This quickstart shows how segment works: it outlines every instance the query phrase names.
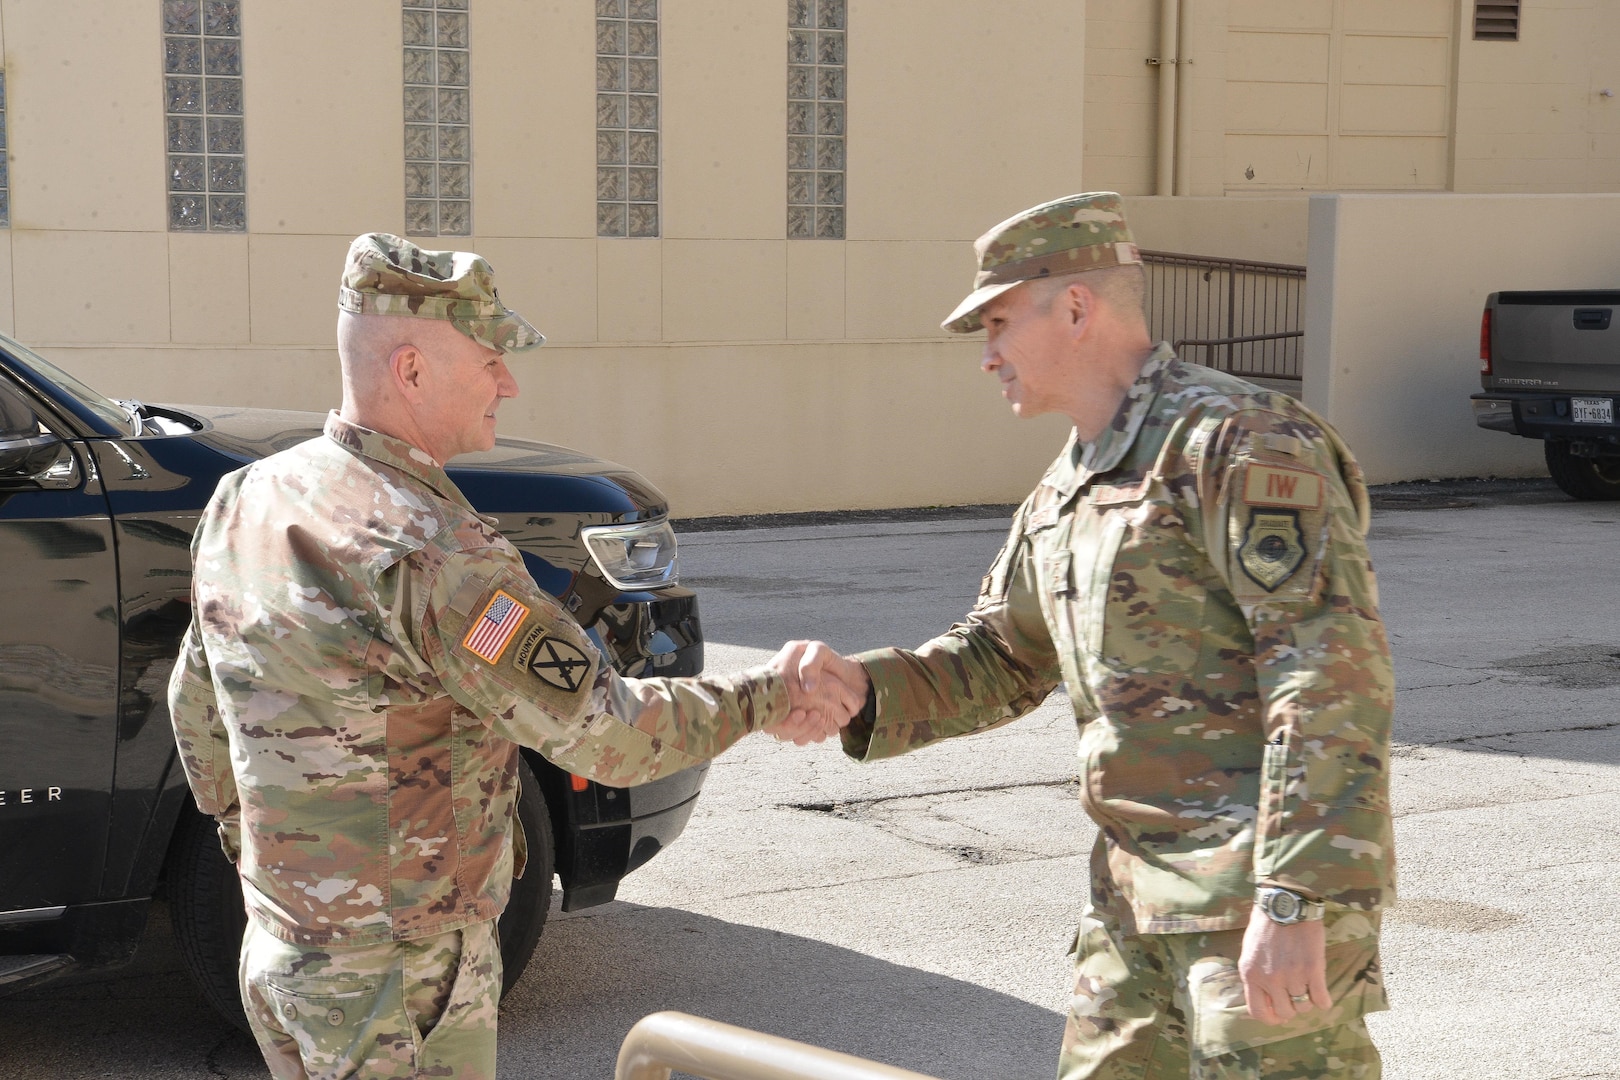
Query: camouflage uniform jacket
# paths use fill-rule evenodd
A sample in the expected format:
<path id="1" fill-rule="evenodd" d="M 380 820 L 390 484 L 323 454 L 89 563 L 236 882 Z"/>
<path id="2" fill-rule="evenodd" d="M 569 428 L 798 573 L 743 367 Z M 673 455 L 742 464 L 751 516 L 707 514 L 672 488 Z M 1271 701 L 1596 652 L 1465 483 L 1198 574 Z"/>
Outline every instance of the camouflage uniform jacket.
<path id="1" fill-rule="evenodd" d="M 1010 535 L 966 620 L 915 651 L 882 649 L 859 656 L 872 679 L 877 712 L 845 730 L 845 751 L 861 759 L 881 758 L 1009 721 L 1035 707 L 1062 681 L 1080 723 L 1081 798 L 1101 830 L 1093 858 L 1093 903 L 1117 913 L 1141 933 L 1207 931 L 1246 925 L 1255 883 L 1286 886 L 1344 909 L 1376 910 L 1392 900 L 1394 866 L 1386 773 L 1394 681 L 1365 540 L 1370 508 L 1360 471 L 1335 432 L 1294 400 L 1212 370 L 1183 363 L 1161 342 L 1109 428 L 1091 445 L 1072 441 L 1016 514 Z"/>
<path id="2" fill-rule="evenodd" d="M 785 686 L 764 668 L 732 678 L 621 680 L 559 604 L 535 585 L 516 550 L 472 508 L 435 461 L 409 445 L 331 416 L 325 435 L 224 477 L 194 536 L 193 616 L 170 687 L 171 713 L 183 764 L 199 808 L 221 820 L 222 842 L 239 867 L 249 913 L 272 934 L 297 945 L 362 945 L 427 936 L 498 916 L 507 902 L 515 859 L 512 832 L 519 744 L 532 747 L 566 770 L 613 786 L 641 782 L 709 760 L 745 734 L 789 711 Z"/>

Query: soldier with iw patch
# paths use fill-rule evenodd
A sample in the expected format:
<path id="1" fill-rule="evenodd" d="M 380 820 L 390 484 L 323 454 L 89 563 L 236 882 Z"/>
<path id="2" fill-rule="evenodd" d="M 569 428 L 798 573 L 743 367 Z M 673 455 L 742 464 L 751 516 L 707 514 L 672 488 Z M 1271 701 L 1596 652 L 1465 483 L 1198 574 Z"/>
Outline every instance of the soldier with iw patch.
<path id="1" fill-rule="evenodd" d="M 860 706 L 853 691 L 810 702 L 791 697 L 781 661 L 730 677 L 624 680 L 614 672 L 574 620 L 531 579 L 518 552 L 468 503 L 442 468 L 454 455 L 493 447 L 497 406 L 518 391 L 503 354 L 541 345 L 541 334 L 497 298 L 490 266 L 472 253 L 424 251 L 394 235 L 366 234 L 351 245 L 340 291 L 338 333 L 344 400 L 319 437 L 224 477 L 194 534 L 193 617 L 169 688 L 172 717 L 183 764 L 199 809 L 219 819 L 223 848 L 239 869 L 248 916 L 240 983 L 247 1016 L 274 1077 L 426 1077 L 493 1080 L 501 964 L 494 928 L 524 858 L 514 821 L 519 745 L 533 747 L 568 771 L 613 786 L 641 783 L 710 759 L 754 729 L 805 742 Z"/>
<path id="2" fill-rule="evenodd" d="M 867 709 L 843 732 L 845 752 L 866 762 L 1001 725 L 1031 710 L 1061 683 L 1080 723 L 1081 799 L 1099 827 L 1086 914 L 1075 938 L 1077 977 L 1060 1058 L 1059 1078 L 1377 1078 L 1381 1064 L 1362 1017 L 1387 1007 L 1378 954 L 1379 913 L 1393 901 L 1394 868 L 1387 763 L 1394 681 L 1365 540 L 1370 511 L 1362 474 L 1338 434 L 1293 398 L 1182 360 L 1147 334 L 1141 261 L 1116 194 L 1092 192 L 1043 204 L 1003 222 L 979 240 L 976 288 L 943 324 L 954 333 L 987 329 L 982 368 L 998 377 L 1018 417 L 1057 411 L 1074 420 L 1074 436 L 1015 515 L 1010 535 L 966 620 L 916 650 L 882 649 L 841 660 L 820 649 L 806 653 L 797 673 L 811 686 L 827 671 L 868 689 Z"/>

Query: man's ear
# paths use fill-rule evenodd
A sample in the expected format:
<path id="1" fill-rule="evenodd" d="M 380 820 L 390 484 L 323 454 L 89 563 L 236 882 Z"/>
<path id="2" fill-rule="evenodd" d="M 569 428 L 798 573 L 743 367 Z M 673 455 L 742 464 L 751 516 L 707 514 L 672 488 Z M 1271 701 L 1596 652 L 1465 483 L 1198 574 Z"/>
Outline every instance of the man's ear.
<path id="1" fill-rule="evenodd" d="M 426 393 L 427 369 L 427 359 L 415 345 L 407 343 L 397 346 L 389 356 L 388 364 L 395 387 L 405 399 L 413 404 L 419 402 Z"/>
<path id="2" fill-rule="evenodd" d="M 1082 282 L 1075 281 L 1069 284 L 1058 299 L 1068 317 L 1071 336 L 1077 338 L 1085 334 L 1097 312 L 1098 301 L 1094 292 Z"/>

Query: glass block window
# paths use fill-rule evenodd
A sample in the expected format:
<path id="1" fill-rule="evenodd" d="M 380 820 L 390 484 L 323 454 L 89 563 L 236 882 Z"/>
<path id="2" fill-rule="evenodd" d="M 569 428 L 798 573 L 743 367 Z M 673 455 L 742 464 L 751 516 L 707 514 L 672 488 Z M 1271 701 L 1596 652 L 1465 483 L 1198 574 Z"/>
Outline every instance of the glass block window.
<path id="1" fill-rule="evenodd" d="M 406 233 L 410 235 L 470 235 L 472 231 L 471 186 L 470 66 L 468 0 L 403 0 Z"/>
<path id="2" fill-rule="evenodd" d="M 655 237 L 659 235 L 659 43 L 658 0 L 597 0 L 597 233 L 605 237 Z"/>
<path id="3" fill-rule="evenodd" d="M 170 231 L 246 231 L 245 158 L 243 110 L 241 0 L 162 0 L 169 222 Z"/>
<path id="4" fill-rule="evenodd" d="M 846 115 L 846 0 L 788 0 L 788 76 L 787 91 L 788 193 L 788 238 L 845 238 Z"/>
<path id="5" fill-rule="evenodd" d="M 6 101 L 4 72 L 0 69 L 0 228 L 10 228 L 9 204 L 9 156 L 6 137 Z"/>

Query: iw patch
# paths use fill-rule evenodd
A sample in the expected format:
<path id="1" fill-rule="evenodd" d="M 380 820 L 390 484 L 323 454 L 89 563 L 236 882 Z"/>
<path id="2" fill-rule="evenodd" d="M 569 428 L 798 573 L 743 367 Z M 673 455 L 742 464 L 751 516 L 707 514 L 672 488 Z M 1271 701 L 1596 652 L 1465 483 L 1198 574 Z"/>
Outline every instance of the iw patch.
<path id="1" fill-rule="evenodd" d="M 503 590 L 497 590 L 480 615 L 474 619 L 462 643 L 464 648 L 492 664 L 497 663 L 516 632 L 530 612 L 529 608 Z"/>
<path id="2" fill-rule="evenodd" d="M 578 693 L 591 667 L 591 662 L 584 652 L 570 642 L 548 635 L 543 627 L 536 627 L 525 638 L 514 655 L 514 666 L 521 670 L 530 672 L 546 684 L 569 693 Z"/>
<path id="3" fill-rule="evenodd" d="M 1242 501 L 1251 506 L 1277 506 L 1311 510 L 1318 509 L 1322 504 L 1322 478 L 1318 474 L 1295 469 L 1259 464 L 1250 464 L 1246 471 Z"/>
<path id="4" fill-rule="evenodd" d="M 1245 574 L 1268 592 L 1272 592 L 1298 570 L 1306 555 L 1298 513 L 1292 510 L 1270 511 L 1252 509 L 1243 542 L 1238 551 L 1239 562 Z"/>

